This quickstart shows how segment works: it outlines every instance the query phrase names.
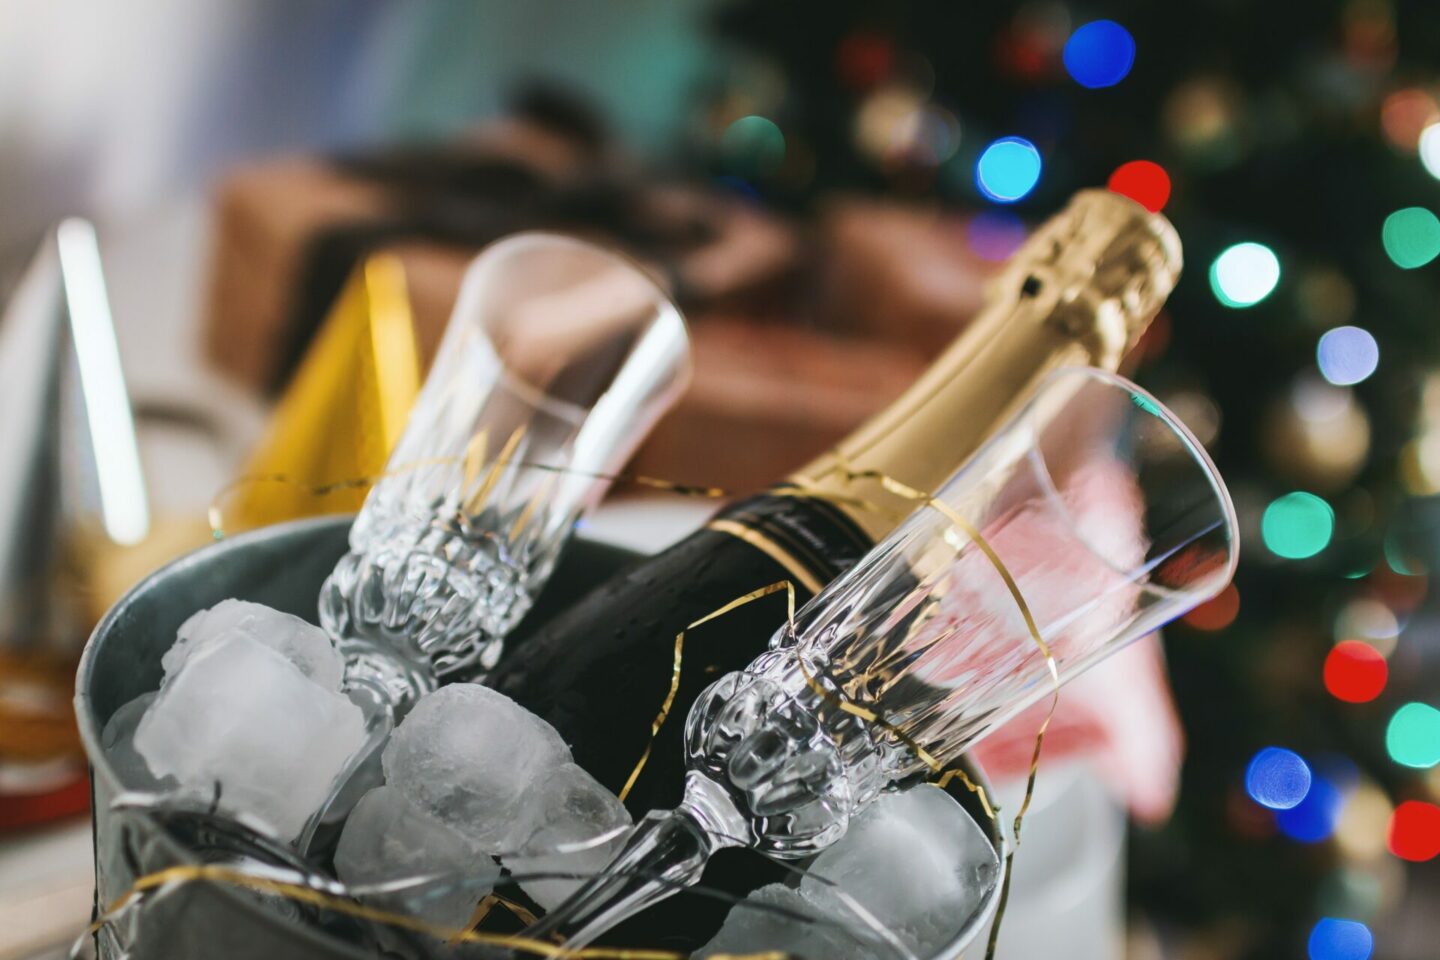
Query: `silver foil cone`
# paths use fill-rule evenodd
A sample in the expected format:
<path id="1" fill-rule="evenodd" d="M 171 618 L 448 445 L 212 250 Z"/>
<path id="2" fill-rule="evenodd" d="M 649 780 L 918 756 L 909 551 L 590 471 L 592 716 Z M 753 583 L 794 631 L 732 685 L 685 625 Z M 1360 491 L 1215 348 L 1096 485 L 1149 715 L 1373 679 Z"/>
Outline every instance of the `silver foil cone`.
<path id="1" fill-rule="evenodd" d="M 106 292 L 95 229 L 87 221 L 72 219 L 60 223 L 47 237 L 20 280 L 0 320 L 0 528 L 0 646 L 21 650 L 52 646 L 78 648 L 89 626 L 74 599 L 73 559 L 81 531 L 126 545 L 141 541 L 149 529 L 149 515 L 136 435 Z"/>

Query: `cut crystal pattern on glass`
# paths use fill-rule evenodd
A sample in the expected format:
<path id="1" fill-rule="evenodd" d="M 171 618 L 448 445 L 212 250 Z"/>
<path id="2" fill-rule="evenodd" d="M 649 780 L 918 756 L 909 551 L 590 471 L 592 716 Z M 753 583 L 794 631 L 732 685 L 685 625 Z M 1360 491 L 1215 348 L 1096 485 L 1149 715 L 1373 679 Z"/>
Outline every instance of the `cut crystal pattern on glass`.
<path id="1" fill-rule="evenodd" d="M 368 744 L 300 838 L 307 849 L 323 824 L 333 828 L 378 774 L 377 753 L 397 719 L 445 679 L 474 678 L 496 663 L 505 637 L 529 609 L 576 524 L 607 490 L 613 477 L 686 384 L 690 369 L 687 331 L 678 309 L 638 265 L 587 243 L 553 234 L 515 234 L 487 248 L 468 268 L 454 312 L 413 412 L 381 478 L 375 483 L 350 531 L 349 550 L 322 586 L 319 601 L 320 621 L 346 658 L 346 692 L 366 711 Z"/>
<path id="2" fill-rule="evenodd" d="M 686 722 L 686 798 L 675 812 L 648 814 L 606 870 L 526 933 L 533 936 L 561 935 L 569 947 L 581 947 L 616 923 L 697 879 L 712 851 L 744 845 L 778 858 L 808 857 L 834 843 L 885 787 L 934 772 L 1009 718 L 1115 651 L 1217 594 L 1232 576 L 1236 560 L 1234 507 L 1209 458 L 1179 421 L 1139 388 L 1118 376 L 1074 367 L 1049 376 L 1020 412 L 929 500 L 859 563 L 808 603 L 747 669 L 718 679 L 696 702 Z"/>
<path id="3" fill-rule="evenodd" d="M 353 526 L 349 551 L 321 589 L 320 620 L 346 653 L 350 686 L 368 686 L 399 711 L 449 676 L 474 674 L 495 665 L 505 636 L 530 608 L 576 522 L 610 485 L 604 476 L 617 470 L 684 386 L 689 368 L 687 335 L 677 309 L 643 271 L 624 259 L 578 240 L 543 234 L 521 234 L 489 247 L 470 268 L 435 363 L 383 477 L 375 484 Z"/>

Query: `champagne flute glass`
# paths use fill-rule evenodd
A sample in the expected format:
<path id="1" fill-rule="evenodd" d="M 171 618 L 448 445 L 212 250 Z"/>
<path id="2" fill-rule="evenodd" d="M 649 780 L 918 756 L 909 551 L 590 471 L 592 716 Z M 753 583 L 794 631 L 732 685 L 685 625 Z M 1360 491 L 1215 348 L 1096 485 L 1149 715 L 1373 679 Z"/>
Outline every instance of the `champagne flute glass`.
<path id="1" fill-rule="evenodd" d="M 416 700 L 451 676 L 473 676 L 495 665 L 505 636 L 530 608 L 576 523 L 604 495 L 615 472 L 686 386 L 690 368 L 687 330 L 679 310 L 642 269 L 622 257 L 576 238 L 525 232 L 492 244 L 470 266 L 431 370 L 385 472 L 370 491 L 349 535 L 349 549 L 320 589 L 320 622 L 346 656 L 346 690 L 367 711 L 371 737 L 325 809 L 316 814 L 300 845 L 306 847 L 319 820 L 333 820 L 347 808 L 337 797 L 357 798 L 369 779 L 354 776 Z"/>
<path id="2" fill-rule="evenodd" d="M 1228 493 L 1203 448 L 1179 421 L 1143 390 L 1123 378 L 1091 368 L 1064 368 L 1052 374 L 984 447 L 859 564 L 808 603 L 747 669 L 719 678 L 694 704 L 686 724 L 686 790 L 680 808 L 643 817 L 611 864 L 526 934 L 561 936 L 568 946 L 581 947 L 619 921 L 698 879 L 710 854 L 725 846 L 746 846 L 778 858 L 801 858 L 816 853 L 844 834 L 850 819 L 890 785 L 913 780 L 950 761 L 1007 719 L 1125 645 L 1217 594 L 1230 579 L 1236 562 L 1235 516 Z"/>

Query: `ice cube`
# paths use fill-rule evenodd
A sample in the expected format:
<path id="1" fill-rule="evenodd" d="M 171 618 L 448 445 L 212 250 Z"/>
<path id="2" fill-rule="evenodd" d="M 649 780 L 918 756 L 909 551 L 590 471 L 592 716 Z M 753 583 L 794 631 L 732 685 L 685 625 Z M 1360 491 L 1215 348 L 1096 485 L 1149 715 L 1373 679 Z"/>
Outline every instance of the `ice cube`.
<path id="1" fill-rule="evenodd" d="M 239 633 L 198 646 L 163 684 L 159 695 L 140 721 L 134 740 L 135 748 L 157 776 L 173 776 L 181 787 L 212 796 L 218 783 L 221 809 L 250 813 L 270 824 L 283 839 L 292 839 L 330 793 L 332 783 L 366 739 L 363 712 L 344 695 L 311 681 L 292 661 L 268 646 Z"/>
<path id="2" fill-rule="evenodd" d="M 134 742 L 136 730 L 145 712 L 158 696 L 155 692 L 149 692 L 129 701 L 114 712 L 102 730 L 101 745 L 111 769 L 124 789 L 151 792 L 173 789 L 178 785 L 172 777 L 157 778 L 136 749 Z"/>
<path id="3" fill-rule="evenodd" d="M 916 954 L 928 957 L 956 935 L 967 920 L 981 907 L 1000 876 L 998 854 L 980 827 L 951 796 L 933 786 L 922 784 L 906 790 L 882 795 L 849 825 L 846 835 L 811 862 L 800 890 L 827 915 L 842 917 L 847 925 L 863 927 L 863 922 L 835 891 L 837 886 L 894 933 Z"/>
<path id="4" fill-rule="evenodd" d="M 775 952 L 809 960 L 868 960 L 885 955 L 882 947 L 878 950 L 849 934 L 833 920 L 825 918 L 816 906 L 794 889 L 776 883 L 758 888 L 731 909 L 716 936 L 692 955 L 693 960 L 714 956 L 740 956 Z"/>
<path id="5" fill-rule="evenodd" d="M 256 603 L 235 599 L 227 599 L 206 610 L 199 611 L 186 620 L 178 629 L 176 642 L 161 658 L 167 681 L 175 675 L 192 655 L 210 644 L 238 636 L 258 642 L 279 652 L 293 663 L 310 679 L 329 690 L 339 690 L 345 669 L 344 658 L 324 631 L 299 617 Z"/>
<path id="6" fill-rule="evenodd" d="M 479 846 L 415 806 L 396 788 L 384 786 L 369 791 L 358 803 L 346 823 L 333 860 L 338 877 L 349 886 L 369 885 L 434 875 L 434 881 L 364 896 L 364 900 L 384 909 L 402 912 L 438 926 L 457 929 L 465 926 L 479 900 L 491 891 L 501 869 Z"/>
<path id="7" fill-rule="evenodd" d="M 554 729 L 504 695 L 474 683 L 453 683 L 421 698 L 394 732 L 381 757 L 387 783 L 403 791 L 411 801 L 489 850 L 499 852 L 507 849 L 522 798 L 535 780 L 570 760 L 569 751 Z"/>
<path id="8" fill-rule="evenodd" d="M 504 857 L 505 864 L 518 878 L 528 873 L 572 873 L 584 876 L 600 872 L 623 842 L 632 819 L 621 802 L 578 765 L 567 763 L 538 779 L 526 794 L 514 826 L 510 848 L 520 851 L 519 855 Z M 520 886 L 541 906 L 550 911 L 583 884 L 583 879 L 519 879 Z M 609 840 L 597 842 L 608 834 Z"/>

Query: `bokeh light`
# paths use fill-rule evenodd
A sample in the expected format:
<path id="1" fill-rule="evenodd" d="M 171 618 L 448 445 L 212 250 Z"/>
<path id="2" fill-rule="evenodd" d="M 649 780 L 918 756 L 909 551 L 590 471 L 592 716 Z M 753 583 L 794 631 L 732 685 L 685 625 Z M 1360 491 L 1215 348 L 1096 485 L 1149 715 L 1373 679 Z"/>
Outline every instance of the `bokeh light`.
<path id="1" fill-rule="evenodd" d="M 957 118 L 947 109 L 931 104 L 914 111 L 907 115 L 897 127 L 886 154 L 886 159 L 892 162 L 912 163 L 923 167 L 936 167 L 954 155 L 959 147 L 961 131 Z"/>
<path id="2" fill-rule="evenodd" d="M 1418 144 L 1419 156 L 1423 167 L 1431 176 L 1440 179 L 1440 123 L 1432 123 L 1423 130 L 1420 136 Z"/>
<path id="3" fill-rule="evenodd" d="M 1152 212 L 1159 212 L 1169 199 L 1171 188 L 1170 178 L 1162 166 L 1148 160 L 1135 160 L 1123 164 L 1113 172 L 1106 184 L 1109 190 L 1134 200 Z"/>
<path id="4" fill-rule="evenodd" d="M 873 92 L 864 99 L 855 113 L 854 124 L 854 133 L 857 144 L 864 152 L 874 158 L 879 158 L 888 150 L 895 137 L 896 131 L 906 118 L 921 106 L 921 98 L 915 91 L 899 86 L 887 86 Z"/>
<path id="5" fill-rule="evenodd" d="M 919 92 L 905 86 L 891 85 L 878 89 L 866 97 L 856 112 L 854 132 L 857 144 L 872 159 L 880 160 L 905 142 L 907 132 L 912 136 L 919 121 L 914 118 L 923 110 L 923 99 Z"/>
<path id="6" fill-rule="evenodd" d="M 1382 243 L 1387 254 L 1396 265 L 1405 269 L 1413 269 L 1427 264 L 1440 254 L 1440 218 L 1427 209 L 1419 207 L 1407 207 L 1391 213 L 1384 222 L 1382 230 Z"/>
<path id="7" fill-rule="evenodd" d="M 1326 658 L 1323 673 L 1325 687 L 1332 696 L 1346 703 L 1363 703 L 1376 699 L 1384 689 L 1388 676 L 1388 666 L 1384 657 L 1373 646 L 1357 640 L 1344 640 L 1332 648 Z"/>
<path id="8" fill-rule="evenodd" d="M 1422 862 L 1430 860 L 1440 854 L 1440 807 L 1426 802 L 1411 800 L 1398 805 L 1391 817 L 1387 837 L 1387 846 L 1396 857 L 1412 862 Z"/>
<path id="9" fill-rule="evenodd" d="M 773 121 L 759 115 L 750 115 L 735 120 L 723 133 L 720 143 L 727 165 L 744 176 L 764 176 L 774 172 L 783 164 L 786 152 L 785 139 L 780 129 Z"/>
<path id="10" fill-rule="evenodd" d="M 1067 6 L 1054 0 L 1022 3 L 1017 11 L 1008 31 L 1002 32 L 997 39 L 997 59 L 1007 71 L 1033 81 L 1043 81 L 1058 71 L 1060 66 L 1060 54 L 1071 32 L 1071 15 Z"/>
<path id="11" fill-rule="evenodd" d="M 1375 338 L 1366 330 L 1353 326 L 1342 326 L 1328 331 L 1321 337 L 1317 346 L 1317 363 L 1324 378 L 1334 385 L 1345 386 L 1362 382 L 1375 372 L 1379 361 L 1379 349 Z"/>
<path id="12" fill-rule="evenodd" d="M 1266 747 L 1257 752 L 1248 764 L 1245 775 L 1245 790 L 1255 802 L 1272 810 L 1283 810 L 1293 808 L 1304 800 L 1313 780 L 1309 765 L 1297 754 L 1281 747 Z"/>
<path id="13" fill-rule="evenodd" d="M 1304 559 L 1319 553 L 1329 544 L 1334 531 L 1334 512 L 1328 503 L 1318 496 L 1302 491 L 1295 491 L 1279 497 L 1267 506 L 1262 517 L 1262 539 L 1273 554 L 1288 559 Z"/>
<path id="14" fill-rule="evenodd" d="M 1081 26 L 1072 33 L 1063 50 L 1063 60 L 1066 70 L 1077 83 L 1091 89 L 1113 86 L 1125 78 L 1133 67 L 1136 51 L 1135 40 L 1123 26 L 1111 20 L 1096 20 Z"/>
<path id="15" fill-rule="evenodd" d="M 1335 839 L 1341 851 L 1348 857 L 1365 860 L 1371 860 L 1385 853 L 1387 826 L 1393 811 L 1393 805 L 1385 792 L 1373 783 L 1365 782 L 1358 785 L 1348 796 L 1342 808 L 1335 832 Z"/>
<path id="16" fill-rule="evenodd" d="M 1239 154 L 1241 147 L 1238 118 L 1246 110 L 1246 97 L 1235 83 L 1203 75 L 1186 81 L 1176 87 L 1167 98 L 1163 110 L 1163 121 L 1169 138 L 1190 160 L 1208 168 L 1225 165 Z"/>
<path id="17" fill-rule="evenodd" d="M 1204 631 L 1217 631 L 1228 627 L 1237 617 L 1240 607 L 1240 599 L 1238 591 L 1233 584 L 1228 584 L 1221 592 L 1209 601 L 1200 605 L 1185 615 L 1183 619 L 1186 624 L 1196 629 Z"/>
<path id="18" fill-rule="evenodd" d="M 1000 262 L 1008 259 L 1023 243 L 1027 235 L 1027 229 L 1019 217 L 1006 211 L 990 210 L 977 213 L 966 226 L 966 238 L 971 250 L 981 259 L 992 262 Z"/>
<path id="19" fill-rule="evenodd" d="M 1012 136 L 998 139 L 989 144 L 981 154 L 976 167 L 976 184 L 985 196 L 997 202 L 1006 203 L 1018 201 L 1031 192 L 1038 182 L 1042 167 L 1042 161 L 1038 149 L 1027 139 Z"/>
<path id="20" fill-rule="evenodd" d="M 1429 94 L 1419 88 L 1407 88 L 1392 92 L 1383 101 L 1381 107 L 1381 128 L 1387 139 L 1397 148 L 1408 151 L 1416 149 L 1423 130 L 1440 119 L 1440 109 Z"/>
<path id="21" fill-rule="evenodd" d="M 1281 272 L 1279 260 L 1270 248 L 1260 243 L 1244 242 L 1229 247 L 1216 258 L 1210 269 L 1210 282 L 1215 296 L 1226 306 L 1236 308 L 1253 306 L 1266 298 L 1275 288 L 1279 281 Z"/>
<path id="22" fill-rule="evenodd" d="M 1270 463 L 1276 476 L 1317 491 L 1344 491 L 1364 467 L 1371 444 L 1371 426 L 1366 410 L 1357 402 L 1353 390 L 1328 383 L 1317 371 L 1305 371 L 1293 381 L 1287 398 L 1277 397 L 1268 407 L 1261 421 L 1261 452 Z"/>
<path id="23" fill-rule="evenodd" d="M 1412 702 L 1403 705 L 1393 714 L 1387 727 L 1385 741 L 1388 754 L 1395 763 L 1412 768 L 1427 769 L 1440 763 L 1440 711 L 1426 703 Z"/>
<path id="24" fill-rule="evenodd" d="M 1165 405 L 1192 433 L 1202 446 L 1208 447 L 1216 441 L 1219 435 L 1222 422 L 1222 411 L 1209 395 L 1199 390 L 1188 389 L 1165 394 L 1162 398 Z"/>
<path id="25" fill-rule="evenodd" d="M 1306 843 L 1317 843 L 1329 838 L 1334 832 L 1339 819 L 1344 799 L 1340 789 L 1331 779 L 1314 772 L 1309 787 L 1301 801 L 1292 807 L 1278 810 L 1275 815 L 1277 828 L 1286 836 L 1293 840 Z"/>
<path id="26" fill-rule="evenodd" d="M 1369 960 L 1374 944 L 1372 933 L 1365 924 L 1357 921 L 1325 917 L 1318 921 L 1312 929 L 1307 946 L 1309 960 Z"/>
<path id="27" fill-rule="evenodd" d="M 836 70 L 845 85 L 856 90 L 868 89 L 880 83 L 890 75 L 895 59 L 895 44 L 890 38 L 882 34 L 865 31 L 857 31 L 845 37 L 836 48 Z"/>
<path id="28" fill-rule="evenodd" d="M 1383 551 L 1387 566 L 1392 572 L 1410 580 L 1423 581 L 1426 571 L 1426 566 L 1423 560 L 1408 550 L 1393 530 L 1384 538 Z"/>
<path id="29" fill-rule="evenodd" d="M 1377 916 L 1385 905 L 1388 891 L 1386 880 L 1380 873 L 1387 867 L 1399 867 L 1393 859 L 1387 859 L 1382 867 L 1376 869 L 1374 862 L 1363 864 L 1344 863 L 1329 871 L 1316 892 L 1315 908 L 1321 916 L 1345 916 L 1367 923 Z M 1377 832 L 1382 854 L 1386 821 L 1382 821 Z"/>
<path id="30" fill-rule="evenodd" d="M 1397 614 L 1385 603 L 1372 597 L 1360 597 L 1346 604 L 1340 610 L 1333 626 L 1333 637 L 1338 642 L 1348 639 L 1361 639 L 1386 657 L 1395 647 L 1401 627 Z"/>

